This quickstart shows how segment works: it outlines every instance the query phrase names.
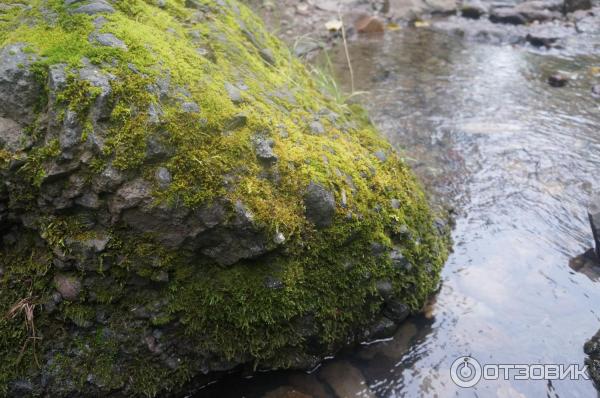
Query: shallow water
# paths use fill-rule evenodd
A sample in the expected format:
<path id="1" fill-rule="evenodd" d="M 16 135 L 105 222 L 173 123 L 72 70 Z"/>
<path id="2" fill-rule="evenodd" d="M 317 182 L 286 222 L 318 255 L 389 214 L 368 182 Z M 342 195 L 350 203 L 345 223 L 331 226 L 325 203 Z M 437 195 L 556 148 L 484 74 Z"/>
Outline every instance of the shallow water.
<path id="1" fill-rule="evenodd" d="M 375 123 L 404 155 L 436 199 L 458 208 L 454 233 L 455 249 L 444 268 L 442 288 L 423 315 L 410 318 L 399 330 L 393 340 L 362 346 L 343 353 L 310 375 L 296 373 L 274 373 L 235 383 L 226 382 L 209 388 L 208 395 L 257 397 L 285 385 L 316 397 L 341 395 L 364 397 L 489 397 L 588 397 L 597 395 L 590 381 L 481 381 L 475 388 L 461 389 L 451 382 L 449 369 L 454 359 L 467 354 L 484 363 L 583 364 L 582 344 L 600 328 L 600 285 L 593 279 L 568 267 L 570 260 L 593 246 L 585 208 L 592 192 L 600 188 L 600 100 L 591 97 L 591 83 L 600 83 L 600 77 L 593 77 L 591 67 L 600 65 L 600 52 L 557 51 L 541 52 L 519 46 L 480 43 L 425 29 L 405 29 L 387 34 L 384 39 L 363 38 L 350 43 L 357 89 L 369 92 L 359 99 L 368 107 Z M 330 56 L 338 77 L 346 88 L 350 85 L 343 53 L 339 50 Z M 545 79 L 558 70 L 572 77 L 565 88 L 550 88 Z"/>

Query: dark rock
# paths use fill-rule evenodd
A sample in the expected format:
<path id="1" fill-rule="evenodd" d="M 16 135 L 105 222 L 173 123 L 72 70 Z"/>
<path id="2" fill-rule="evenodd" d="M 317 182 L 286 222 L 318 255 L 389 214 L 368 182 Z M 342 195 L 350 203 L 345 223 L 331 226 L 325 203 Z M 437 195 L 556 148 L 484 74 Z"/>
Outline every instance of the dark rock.
<path id="1" fill-rule="evenodd" d="M 384 306 L 383 314 L 388 318 L 392 320 L 397 323 L 404 321 L 410 314 L 410 308 L 403 303 L 397 300 L 391 300 L 386 302 Z"/>
<path id="2" fill-rule="evenodd" d="M 382 315 L 366 333 L 365 338 L 373 340 L 374 339 L 384 339 L 392 337 L 395 333 L 398 327 L 396 323 L 392 320 Z"/>
<path id="3" fill-rule="evenodd" d="M 517 25 L 522 25 L 527 23 L 527 19 L 515 8 L 503 7 L 501 8 L 496 8 L 491 11 L 489 18 L 491 22 L 498 23 Z"/>
<path id="4" fill-rule="evenodd" d="M 80 280 L 73 276 L 68 276 L 60 274 L 55 276 L 54 281 L 57 290 L 64 300 L 73 301 L 77 299 L 81 291 L 82 286 Z"/>
<path id="5" fill-rule="evenodd" d="M 71 110 L 67 110 L 64 116 L 63 127 L 60 131 L 59 136 L 59 143 L 61 151 L 61 156 L 65 159 L 72 159 L 73 155 L 72 150 L 81 143 L 82 131 L 83 130 L 77 114 Z"/>
<path id="6" fill-rule="evenodd" d="M 315 135 L 321 135 L 325 134 L 325 129 L 323 125 L 320 121 L 313 121 L 309 123 L 310 133 L 311 133 Z"/>
<path id="7" fill-rule="evenodd" d="M 393 285 L 392 285 L 391 281 L 387 280 L 379 280 L 381 281 L 377 281 L 376 286 L 377 291 L 380 296 L 386 301 L 392 298 L 394 293 Z"/>
<path id="8" fill-rule="evenodd" d="M 264 61 L 270 65 L 275 66 L 276 64 L 275 55 L 274 57 L 273 51 L 267 48 L 265 48 L 258 51 L 261 57 Z"/>
<path id="9" fill-rule="evenodd" d="M 535 47 L 544 47 L 549 48 L 555 45 L 558 39 L 555 37 L 545 37 L 537 35 L 527 34 L 526 39 L 527 43 L 528 42 Z"/>
<path id="10" fill-rule="evenodd" d="M 75 203 L 78 205 L 88 209 L 98 209 L 100 208 L 102 203 L 101 202 L 97 194 L 93 192 L 87 192 L 75 200 Z"/>
<path id="11" fill-rule="evenodd" d="M 599 259 L 600 257 L 600 193 L 596 193 L 593 197 L 588 208 L 588 215 L 595 243 L 596 253 Z"/>
<path id="12" fill-rule="evenodd" d="M 224 86 L 227 93 L 231 101 L 237 104 L 241 103 L 243 100 L 241 90 L 237 87 L 230 83 L 226 82 Z"/>
<path id="13" fill-rule="evenodd" d="M 173 148 L 169 147 L 167 138 L 165 137 L 167 133 L 163 131 L 158 132 L 160 133 L 150 135 L 147 140 L 147 149 L 146 154 L 147 160 L 152 161 L 156 161 L 163 160 L 173 154 Z"/>
<path id="14" fill-rule="evenodd" d="M 244 113 L 240 113 L 236 115 L 227 123 L 225 130 L 229 132 L 229 131 L 233 131 L 243 127 L 247 124 L 248 116 Z"/>
<path id="15" fill-rule="evenodd" d="M 198 113 L 200 112 L 200 108 L 198 104 L 194 102 L 184 102 L 181 106 L 182 111 L 186 113 Z"/>
<path id="16" fill-rule="evenodd" d="M 564 87 L 568 82 L 568 78 L 565 76 L 561 74 L 556 74 L 549 76 L 548 81 L 549 85 L 553 87 Z"/>
<path id="17" fill-rule="evenodd" d="M 409 261 L 403 255 L 400 250 L 396 249 L 390 253 L 390 256 L 392 261 L 392 265 L 397 269 L 401 270 L 410 269 L 411 265 Z"/>
<path id="18" fill-rule="evenodd" d="M 388 247 L 385 245 L 379 242 L 373 242 L 371 245 L 371 254 L 377 258 L 382 258 L 384 254 L 388 252 Z"/>
<path id="19" fill-rule="evenodd" d="M 113 192 L 126 180 L 122 173 L 110 165 L 106 168 L 95 177 L 93 181 L 93 186 L 96 192 Z"/>
<path id="20" fill-rule="evenodd" d="M 386 162 L 387 160 L 387 156 L 385 152 L 386 151 L 381 150 L 377 150 L 374 154 L 377 159 L 381 162 Z"/>
<path id="21" fill-rule="evenodd" d="M 588 368 L 588 374 L 594 383 L 595 387 L 600 390 L 600 329 L 590 340 L 585 343 L 584 347 L 584 351 L 587 356 L 585 363 Z"/>
<path id="22" fill-rule="evenodd" d="M 149 122 L 152 124 L 159 124 L 164 113 L 160 105 L 156 103 L 151 103 L 148 108 L 148 112 Z"/>
<path id="23" fill-rule="evenodd" d="M 231 221 L 220 227 L 212 230 L 209 235 L 199 237 L 195 244 L 203 247 L 202 253 L 214 260 L 219 264 L 223 266 L 229 266 L 243 259 L 250 259 L 258 257 L 272 250 L 275 246 L 273 239 L 268 236 L 253 224 L 254 216 L 241 202 L 235 203 L 235 217 Z"/>
<path id="24" fill-rule="evenodd" d="M 95 98 L 94 102 L 90 108 L 90 117 L 95 121 L 108 119 L 112 110 L 109 100 L 112 90 L 111 85 L 111 81 L 114 80 L 114 76 L 110 75 L 103 71 L 97 66 L 91 64 L 88 60 L 84 59 L 83 62 L 84 66 L 79 71 L 79 75 L 82 80 L 89 82 L 92 86 L 97 88 L 99 91 Z"/>
<path id="25" fill-rule="evenodd" d="M 0 50 L 0 102 L 2 105 L 0 108 L 0 117 L 6 118 L 26 125 L 34 121 L 35 115 L 34 110 L 42 92 L 42 87 L 31 70 L 31 66 L 37 59 L 37 57 L 24 51 L 26 44 L 12 44 Z"/>
<path id="26" fill-rule="evenodd" d="M 164 167 L 160 167 L 156 170 L 155 177 L 156 179 L 158 184 L 161 189 L 165 189 L 168 188 L 172 181 L 172 177 L 170 172 L 169 171 L 169 170 Z"/>
<path id="27" fill-rule="evenodd" d="M 275 143 L 273 139 L 268 138 L 261 136 L 257 136 L 254 140 L 255 149 L 257 157 L 263 162 L 268 164 L 272 164 L 278 162 L 278 158 L 273 149 Z"/>
<path id="28" fill-rule="evenodd" d="M 100 45 L 110 47 L 126 50 L 128 49 L 125 43 L 114 35 L 110 33 L 93 33 L 90 37 L 90 41 L 99 43 Z"/>
<path id="29" fill-rule="evenodd" d="M 564 0 L 564 7 L 563 12 L 566 13 L 571 13 L 580 10 L 588 10 L 592 8 L 592 4 L 591 0 Z"/>
<path id="30" fill-rule="evenodd" d="M 528 22 L 538 21 L 542 22 L 551 20 L 555 19 L 559 19 L 563 16 L 557 10 L 551 10 L 547 7 L 550 6 L 545 2 L 537 0 L 531 0 L 519 4 L 513 8 Z"/>
<path id="31" fill-rule="evenodd" d="M 125 184 L 117 191 L 115 196 L 114 196 L 109 204 L 109 208 L 112 215 L 116 217 L 124 210 L 139 206 L 142 202 L 150 200 L 151 196 L 151 187 L 149 183 L 142 179 L 136 179 Z"/>
<path id="32" fill-rule="evenodd" d="M 83 14 L 92 15 L 100 13 L 114 13 L 115 11 L 111 5 L 105 1 L 101 0 L 96 0 L 86 4 L 82 5 L 74 9 L 70 10 L 71 13 L 76 14 Z"/>
<path id="33" fill-rule="evenodd" d="M 0 117 L 0 148 L 4 148 L 10 152 L 16 152 L 24 150 L 31 145 L 31 139 L 22 127 L 11 119 L 7 119 Z"/>
<path id="34" fill-rule="evenodd" d="M 481 1 L 475 0 L 471 0 L 463 3 L 460 9 L 461 15 L 466 18 L 473 19 L 478 19 L 489 12 L 489 7 Z"/>
<path id="35" fill-rule="evenodd" d="M 335 199 L 333 193 L 325 189 L 322 185 L 312 182 L 311 181 L 304 196 L 304 203 L 306 210 L 306 217 L 318 227 L 316 228 L 325 228 L 332 225 L 336 207 Z"/>

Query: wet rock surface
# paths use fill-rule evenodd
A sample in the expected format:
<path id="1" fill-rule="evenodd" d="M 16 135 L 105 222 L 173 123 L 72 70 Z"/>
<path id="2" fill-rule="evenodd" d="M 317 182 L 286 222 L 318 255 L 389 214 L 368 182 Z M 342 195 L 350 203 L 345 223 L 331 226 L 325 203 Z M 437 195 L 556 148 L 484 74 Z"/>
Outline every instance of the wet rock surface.
<path id="1" fill-rule="evenodd" d="M 597 194 L 592 197 L 591 202 L 588 208 L 588 216 L 594 240 L 595 244 L 595 248 L 598 258 L 600 258 L 600 194 Z"/>
<path id="2" fill-rule="evenodd" d="M 306 208 L 306 217 L 319 228 L 324 228 L 329 226 L 332 224 L 336 206 L 335 199 L 332 192 L 329 191 L 319 184 L 311 182 L 307 189 L 304 198 L 304 204 Z"/>

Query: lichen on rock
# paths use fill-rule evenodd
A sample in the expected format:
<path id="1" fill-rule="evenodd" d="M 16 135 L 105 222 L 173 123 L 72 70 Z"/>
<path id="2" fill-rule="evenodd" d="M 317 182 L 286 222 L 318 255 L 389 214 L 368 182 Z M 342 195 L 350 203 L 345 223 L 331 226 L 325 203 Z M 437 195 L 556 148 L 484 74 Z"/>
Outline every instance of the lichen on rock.
<path id="1" fill-rule="evenodd" d="M 255 369 L 310 368 L 345 344 L 367 337 L 371 325 L 390 325 L 419 310 L 436 287 L 447 252 L 446 232 L 437 230 L 422 191 L 409 170 L 357 107 L 341 104 L 319 91 L 310 74 L 246 7 L 233 0 L 113 0 L 32 0 L 26 5 L 0 0 L 0 296 L 0 324 L 0 395 L 97 396 L 178 395 L 243 364 Z"/>

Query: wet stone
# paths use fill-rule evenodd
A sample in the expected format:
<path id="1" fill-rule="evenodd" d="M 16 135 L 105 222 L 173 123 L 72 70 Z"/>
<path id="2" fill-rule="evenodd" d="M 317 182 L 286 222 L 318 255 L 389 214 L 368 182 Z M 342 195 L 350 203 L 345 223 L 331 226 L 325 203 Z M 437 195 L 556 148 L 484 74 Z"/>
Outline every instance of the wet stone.
<path id="1" fill-rule="evenodd" d="M 165 189 L 168 188 L 172 181 L 172 177 L 170 172 L 169 171 L 169 170 L 164 167 L 159 167 L 156 172 L 155 175 L 156 180 L 158 184 L 161 189 Z"/>
<path id="2" fill-rule="evenodd" d="M 566 86 L 568 82 L 568 78 L 565 76 L 561 74 L 554 74 L 550 76 L 549 75 L 548 82 L 550 86 L 558 88 Z"/>
<path id="3" fill-rule="evenodd" d="M 320 121 L 312 121 L 309 125 L 310 132 L 315 135 L 321 135 L 325 134 L 325 129 L 323 125 Z"/>
<path id="4" fill-rule="evenodd" d="M 495 23 L 499 23 L 515 25 L 522 25 L 527 23 L 526 19 L 519 11 L 514 8 L 503 7 L 501 8 L 497 8 L 491 11 L 490 16 L 490 21 Z"/>
<path id="5" fill-rule="evenodd" d="M 126 50 L 128 49 L 124 42 L 116 37 L 116 36 L 110 33 L 95 33 L 90 36 L 90 41 L 99 43 L 100 45 L 115 48 Z"/>
<path id="6" fill-rule="evenodd" d="M 254 140 L 256 154 L 259 159 L 263 162 L 268 164 L 272 164 L 278 162 L 278 158 L 273 149 L 275 143 L 274 140 L 269 138 L 258 136 Z"/>
<path id="7" fill-rule="evenodd" d="M 600 257 L 600 193 L 596 193 L 593 197 L 588 208 L 588 216 L 594 239 L 595 243 L 596 253 L 599 259 Z"/>
<path id="8" fill-rule="evenodd" d="M 580 10 L 587 10 L 592 8 L 592 4 L 591 0 L 565 0 L 564 3 L 564 13 L 571 13 Z"/>
<path id="9" fill-rule="evenodd" d="M 378 319 L 374 324 L 366 333 L 365 338 L 373 340 L 374 339 L 383 339 L 387 338 L 392 337 L 397 329 L 396 323 L 387 317 L 383 316 Z"/>
<path id="10" fill-rule="evenodd" d="M 385 304 L 383 314 L 388 318 L 392 320 L 397 323 L 404 321 L 410 314 L 410 308 L 405 304 L 397 300 L 390 300 Z"/>
<path id="11" fill-rule="evenodd" d="M 241 103 L 243 100 L 241 90 L 237 87 L 230 83 L 226 82 L 224 85 L 226 91 L 231 101 L 237 104 Z"/>
<path id="12" fill-rule="evenodd" d="M 181 106 L 182 111 L 185 113 L 198 113 L 200 112 L 200 108 L 198 104 L 194 102 L 184 102 Z"/>
<path id="13" fill-rule="evenodd" d="M 489 10 L 487 6 L 481 2 L 476 0 L 472 0 L 464 2 L 460 10 L 463 17 L 471 19 L 479 19 L 482 15 L 487 14 Z"/>
<path id="14" fill-rule="evenodd" d="M 80 280 L 75 277 L 58 274 L 54 279 L 54 283 L 57 290 L 60 294 L 65 300 L 72 301 L 77 299 L 81 291 L 82 285 Z"/>
<path id="15" fill-rule="evenodd" d="M 381 150 L 377 150 L 374 154 L 374 155 L 378 160 L 382 162 L 386 162 L 387 160 L 387 156 L 385 152 L 386 151 Z"/>
<path id="16" fill-rule="evenodd" d="M 306 210 L 306 217 L 319 228 L 324 228 L 330 226 L 333 222 L 336 206 L 334 197 L 332 193 L 319 184 L 312 182 L 311 181 L 304 196 L 304 202 Z"/>
<path id="17" fill-rule="evenodd" d="M 247 124 L 248 119 L 247 115 L 243 113 L 240 113 L 236 115 L 227 123 L 225 130 L 227 131 L 231 131 L 236 130 L 243 127 Z"/>
<path id="18" fill-rule="evenodd" d="M 276 63 L 274 55 L 272 50 L 266 48 L 259 51 L 259 54 L 264 61 L 268 64 L 273 66 L 277 64 Z"/>
<path id="19" fill-rule="evenodd" d="M 76 14 L 83 14 L 92 15 L 100 13 L 114 13 L 114 8 L 110 4 L 105 1 L 97 0 L 98 1 L 93 1 L 87 4 L 82 5 L 70 11 L 71 13 Z M 71 1 L 67 1 L 67 3 L 78 3 L 82 2 L 81 0 Z"/>

